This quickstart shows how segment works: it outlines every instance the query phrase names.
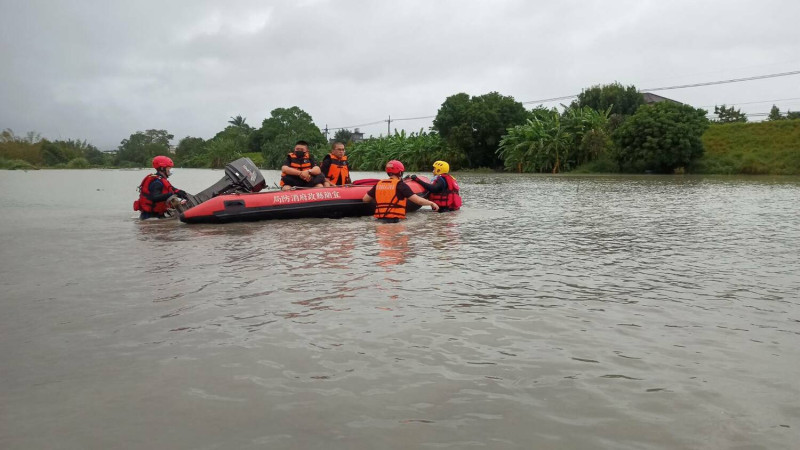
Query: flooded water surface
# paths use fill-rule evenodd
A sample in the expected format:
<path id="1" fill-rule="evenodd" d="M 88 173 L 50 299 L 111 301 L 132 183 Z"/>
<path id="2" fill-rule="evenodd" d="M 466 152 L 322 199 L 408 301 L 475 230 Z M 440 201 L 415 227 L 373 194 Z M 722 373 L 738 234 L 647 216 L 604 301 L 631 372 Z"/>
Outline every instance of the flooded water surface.
<path id="1" fill-rule="evenodd" d="M 457 174 L 466 206 L 458 213 L 436 214 L 425 208 L 399 224 L 376 224 L 371 218 L 313 219 L 192 226 L 175 221 L 137 221 L 131 206 L 144 171 L 75 171 L 0 172 L 0 449 L 407 449 L 411 448 L 568 449 L 797 449 L 800 433 L 800 220 L 800 178 L 769 178 L 558 176 Z M 201 191 L 223 176 L 219 170 L 178 170 L 170 181 L 189 192 Z M 271 185 L 279 173 L 264 171 Z M 363 172 L 354 178 L 380 176 Z"/>

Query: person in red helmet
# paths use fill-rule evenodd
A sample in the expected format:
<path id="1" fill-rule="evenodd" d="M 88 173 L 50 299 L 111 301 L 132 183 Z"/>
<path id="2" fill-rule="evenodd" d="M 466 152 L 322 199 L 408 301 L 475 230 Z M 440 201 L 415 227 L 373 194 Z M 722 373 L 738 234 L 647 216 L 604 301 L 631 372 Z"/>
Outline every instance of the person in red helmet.
<path id="1" fill-rule="evenodd" d="M 412 189 L 402 181 L 404 166 L 400 161 L 392 160 L 386 164 L 385 170 L 389 178 L 381 180 L 361 199 L 365 202 L 375 201 L 376 205 L 374 217 L 381 222 L 395 223 L 406 218 L 406 205 L 408 200 L 421 206 L 430 206 L 433 211 L 438 210 L 438 205 L 413 193 Z"/>
<path id="2" fill-rule="evenodd" d="M 140 193 L 139 199 L 134 204 L 134 210 L 140 211 L 140 219 L 159 218 L 164 218 L 169 206 L 166 200 L 175 195 L 182 199 L 181 203 L 185 204 L 188 197 L 185 191 L 176 188 L 168 181 L 168 177 L 172 174 L 173 161 L 168 157 L 164 156 L 156 156 L 152 162 L 153 167 L 157 173 L 147 175 L 142 181 L 138 189 Z"/>

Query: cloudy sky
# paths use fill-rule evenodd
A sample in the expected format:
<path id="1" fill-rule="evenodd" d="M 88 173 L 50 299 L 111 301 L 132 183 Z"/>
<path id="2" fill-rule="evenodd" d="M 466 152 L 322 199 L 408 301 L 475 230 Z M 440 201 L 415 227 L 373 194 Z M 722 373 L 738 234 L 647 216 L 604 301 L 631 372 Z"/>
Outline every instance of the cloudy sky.
<path id="1" fill-rule="evenodd" d="M 186 136 L 209 138 L 225 127 L 231 116 L 241 115 L 257 128 L 274 108 L 298 106 L 310 114 L 319 127 L 359 127 L 368 135 L 386 134 L 388 116 L 398 119 L 434 116 L 445 98 L 462 91 L 475 96 L 494 91 L 527 102 L 575 94 L 591 85 L 616 81 L 645 89 L 800 71 L 800 39 L 797 34 L 800 2 L 793 0 L 771 1 L 528 1 L 522 0 L 392 1 L 318 0 L 266 1 L 140 0 L 134 1 L 0 0 L 4 23 L 0 29 L 0 129 L 11 128 L 18 136 L 34 130 L 49 139 L 85 139 L 102 149 L 116 148 L 122 139 L 141 129 L 165 129 L 176 136 L 173 143 Z M 767 113 L 774 102 L 784 111 L 800 109 L 800 78 L 800 74 L 759 80 L 656 92 L 661 95 L 713 111 L 714 104 L 733 104 L 750 114 Z M 392 122 L 392 126 L 412 131 L 431 126 L 431 118 Z"/>

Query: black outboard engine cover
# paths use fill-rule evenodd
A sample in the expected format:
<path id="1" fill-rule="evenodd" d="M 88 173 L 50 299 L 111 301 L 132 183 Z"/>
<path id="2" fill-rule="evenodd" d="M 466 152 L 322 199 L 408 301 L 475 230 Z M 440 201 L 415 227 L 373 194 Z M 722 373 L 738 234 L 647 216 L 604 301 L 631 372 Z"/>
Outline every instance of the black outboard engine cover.
<path id="1" fill-rule="evenodd" d="M 234 193 L 241 193 L 258 192 L 266 187 L 266 181 L 254 163 L 248 157 L 243 157 L 230 163 L 225 166 L 225 176 L 215 184 L 195 195 L 189 195 L 189 207 L 197 205 L 219 195 Z"/>

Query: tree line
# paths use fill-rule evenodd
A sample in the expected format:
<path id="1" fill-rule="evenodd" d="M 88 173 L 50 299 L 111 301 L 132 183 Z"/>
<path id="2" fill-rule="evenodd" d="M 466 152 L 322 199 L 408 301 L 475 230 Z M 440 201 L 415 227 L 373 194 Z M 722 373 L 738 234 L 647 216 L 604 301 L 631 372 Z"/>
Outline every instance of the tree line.
<path id="1" fill-rule="evenodd" d="M 516 172 L 558 173 L 579 170 L 591 172 L 647 172 L 666 173 L 690 169 L 703 152 L 702 134 L 714 123 L 744 122 L 748 119 L 740 110 L 724 105 L 715 107 L 716 120 L 708 120 L 706 111 L 672 101 L 645 104 L 644 97 L 633 85 L 615 83 L 585 88 L 573 102 L 560 108 L 546 108 L 540 105 L 528 110 L 512 97 L 493 92 L 477 96 L 460 93 L 447 97 L 439 109 L 430 130 L 408 133 L 403 131 L 357 142 L 352 141 L 352 131 L 344 129 L 336 132 L 334 140 L 346 143 L 350 162 L 355 170 L 380 171 L 388 159 L 401 159 L 409 171 L 427 171 L 435 160 L 447 160 L 454 170 L 483 168 Z M 311 152 L 320 160 L 329 150 L 329 142 L 309 114 L 296 106 L 274 109 L 258 128 L 251 126 L 243 116 L 231 117 L 222 130 L 208 140 L 189 136 L 180 139 L 172 156 L 178 166 L 218 168 L 241 156 L 248 156 L 262 168 L 278 169 L 296 140 L 309 141 Z M 148 167 L 153 156 L 170 153 L 170 143 L 175 137 L 166 130 L 151 129 L 134 133 L 119 144 L 115 155 L 106 154 L 84 141 L 71 140 L 50 142 L 33 133 L 21 137 L 6 129 L 0 136 L 0 165 L 10 168 L 29 166 L 79 168 L 97 166 L 128 167 Z M 798 119 L 798 112 L 783 114 L 774 106 L 767 121 Z"/>

